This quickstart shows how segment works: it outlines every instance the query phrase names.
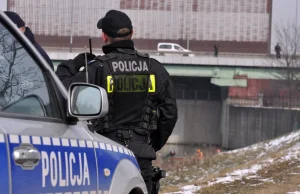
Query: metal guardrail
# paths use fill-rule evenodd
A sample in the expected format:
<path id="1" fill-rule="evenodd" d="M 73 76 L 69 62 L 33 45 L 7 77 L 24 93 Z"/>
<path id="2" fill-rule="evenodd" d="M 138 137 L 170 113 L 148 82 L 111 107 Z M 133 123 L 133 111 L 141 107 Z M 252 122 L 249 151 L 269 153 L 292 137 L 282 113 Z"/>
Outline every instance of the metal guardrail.
<path id="1" fill-rule="evenodd" d="M 156 51 L 143 50 L 139 51 L 149 53 L 149 55 L 164 64 L 171 65 L 182 65 L 205 66 L 217 66 L 246 67 L 252 67 L 279 68 L 286 67 L 283 62 L 284 58 L 280 63 L 273 55 L 254 54 L 238 53 L 220 53 L 218 57 L 213 57 L 213 53 L 205 52 L 168 52 Z M 72 52 L 70 52 L 69 48 L 45 47 L 45 49 L 49 56 L 53 60 L 63 60 L 72 59 L 79 53 L 86 52 L 90 51 L 83 48 L 74 48 Z M 93 49 L 93 53 L 96 55 L 103 55 L 102 49 Z"/>
<path id="2" fill-rule="evenodd" d="M 147 50 L 139 50 L 139 52 L 142 52 L 147 53 L 151 55 L 159 55 L 163 56 L 167 54 L 179 55 L 186 56 L 184 55 L 204 56 L 213 56 L 214 54 L 214 52 L 198 52 L 194 51 L 188 52 L 177 51 L 179 52 L 167 51 Z M 219 52 L 218 56 L 231 57 L 238 57 L 242 58 L 246 57 L 247 58 L 251 57 L 256 58 L 275 58 L 275 55 L 271 54 L 250 53 L 237 53 L 223 52 Z M 69 48 L 65 47 L 43 47 L 46 51 L 55 52 L 67 52 L 71 53 Z M 85 49 L 83 48 L 72 48 L 72 53 L 80 53 L 85 52 Z M 102 53 L 103 55 L 102 49 L 97 48 L 93 48 L 93 52 L 98 53 Z"/>

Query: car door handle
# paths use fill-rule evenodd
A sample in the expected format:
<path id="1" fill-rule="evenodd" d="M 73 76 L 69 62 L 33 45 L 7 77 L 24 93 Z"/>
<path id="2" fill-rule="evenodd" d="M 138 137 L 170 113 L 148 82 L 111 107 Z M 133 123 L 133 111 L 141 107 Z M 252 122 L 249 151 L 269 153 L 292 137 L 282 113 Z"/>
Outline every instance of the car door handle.
<path id="1" fill-rule="evenodd" d="M 13 158 L 16 164 L 21 166 L 22 168 L 27 169 L 33 169 L 39 162 L 41 158 L 40 153 L 38 150 L 31 145 L 29 144 L 21 144 L 20 146 L 15 148 L 13 152 Z"/>

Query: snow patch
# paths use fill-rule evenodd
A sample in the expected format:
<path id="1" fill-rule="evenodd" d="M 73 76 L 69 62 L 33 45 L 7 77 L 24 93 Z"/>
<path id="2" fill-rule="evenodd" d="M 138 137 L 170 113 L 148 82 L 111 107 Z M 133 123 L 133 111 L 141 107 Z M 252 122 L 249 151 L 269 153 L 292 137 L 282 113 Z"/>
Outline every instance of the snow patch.
<path id="1" fill-rule="evenodd" d="M 192 185 L 188 185 L 183 187 L 182 186 L 181 191 L 176 192 L 166 193 L 164 194 L 192 194 L 197 191 L 201 189 L 201 187 L 199 186 Z"/>
<path id="2" fill-rule="evenodd" d="M 233 182 L 237 180 L 242 180 L 243 178 L 250 179 L 254 179 L 258 180 L 262 182 L 275 182 L 271 179 L 261 179 L 256 173 L 260 170 L 270 165 L 275 162 L 282 162 L 289 161 L 295 159 L 300 159 L 300 142 L 297 143 L 285 151 L 286 152 L 283 157 L 275 159 L 267 159 L 262 161 L 257 164 L 250 166 L 250 168 L 236 170 L 230 173 L 227 173 L 225 177 L 217 177 L 213 182 L 208 182 L 208 186 L 216 184 L 223 184 Z M 236 154 L 240 155 L 247 154 L 246 151 L 254 151 L 262 148 L 262 152 L 256 157 L 261 157 L 267 154 L 268 151 L 277 151 L 281 146 L 286 145 L 292 142 L 300 141 L 300 130 L 289 134 L 276 139 L 272 140 L 268 142 L 263 142 L 259 143 L 243 148 L 221 153 L 222 154 Z M 192 194 L 197 191 L 201 190 L 201 186 L 188 185 L 181 188 L 181 191 L 177 192 L 167 193 L 170 194 Z M 300 194 L 300 191 L 295 191 L 293 192 L 289 192 L 286 194 Z M 258 183 L 256 184 L 252 184 L 249 186 L 258 186 L 264 183 Z M 300 173 L 290 173 L 293 174 L 300 174 Z M 199 176 L 199 180 L 203 179 Z M 297 167 L 300 168 L 300 166 Z M 206 173 L 209 174 L 209 172 Z"/>

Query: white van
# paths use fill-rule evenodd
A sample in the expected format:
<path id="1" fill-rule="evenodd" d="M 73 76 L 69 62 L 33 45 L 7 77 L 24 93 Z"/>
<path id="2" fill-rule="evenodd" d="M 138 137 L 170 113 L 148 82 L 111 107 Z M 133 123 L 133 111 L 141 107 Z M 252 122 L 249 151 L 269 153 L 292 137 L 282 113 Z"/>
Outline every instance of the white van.
<path id="1" fill-rule="evenodd" d="M 0 9 L 0 160 L 0 194 L 43 194 L 48 193 L 59 194 L 147 194 L 147 190 L 134 154 L 127 148 L 111 140 L 89 130 L 86 121 L 104 116 L 108 111 L 108 102 L 106 90 L 96 85 L 81 83 L 73 83 L 67 91 L 52 69 L 32 44 Z"/>
<path id="2" fill-rule="evenodd" d="M 179 44 L 171 43 L 158 43 L 157 47 L 157 51 L 161 51 L 158 53 L 161 55 L 166 55 L 174 53 L 172 52 L 177 53 L 175 52 L 183 53 L 184 56 L 187 56 L 186 52 L 187 53 L 193 52 L 191 50 L 185 49 L 181 46 Z M 194 56 L 194 54 L 188 54 L 188 56 Z"/>

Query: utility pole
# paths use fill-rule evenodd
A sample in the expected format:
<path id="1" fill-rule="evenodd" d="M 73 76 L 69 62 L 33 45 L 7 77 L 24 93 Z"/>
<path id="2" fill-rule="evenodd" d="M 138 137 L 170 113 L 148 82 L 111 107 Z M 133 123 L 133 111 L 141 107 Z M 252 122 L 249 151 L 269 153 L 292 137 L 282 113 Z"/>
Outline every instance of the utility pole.
<path id="1" fill-rule="evenodd" d="M 73 1 L 75 0 L 71 0 L 71 24 L 70 39 L 70 52 L 72 52 L 72 48 L 73 38 L 73 22 L 74 24 L 73 19 L 74 21 L 73 16 L 73 6 L 74 2 Z"/>
<path id="2" fill-rule="evenodd" d="M 296 18 L 295 23 L 296 21 L 295 26 L 295 37 L 296 35 L 295 39 L 296 43 L 294 44 L 298 44 L 298 37 L 299 39 L 298 32 L 298 0 L 296 0 Z M 297 45 L 295 45 L 296 49 L 296 54 L 297 56 L 297 52 L 298 50 Z M 296 64 L 296 61 L 295 62 Z"/>
<path id="3" fill-rule="evenodd" d="M 296 27 L 298 26 L 298 21 L 297 23 L 298 17 L 298 0 L 296 0 Z M 296 29 L 297 29 L 298 28 L 296 28 Z"/>
<path id="4" fill-rule="evenodd" d="M 188 3 L 188 7 L 187 5 L 188 9 L 187 9 L 190 13 L 190 17 L 188 21 L 189 21 L 188 24 L 187 40 L 187 48 L 189 51 L 190 41 L 191 26 L 192 18 L 192 10 L 193 12 L 192 6 L 192 2 L 189 0 Z M 188 14 L 185 15 L 185 16 L 186 17 Z"/>

